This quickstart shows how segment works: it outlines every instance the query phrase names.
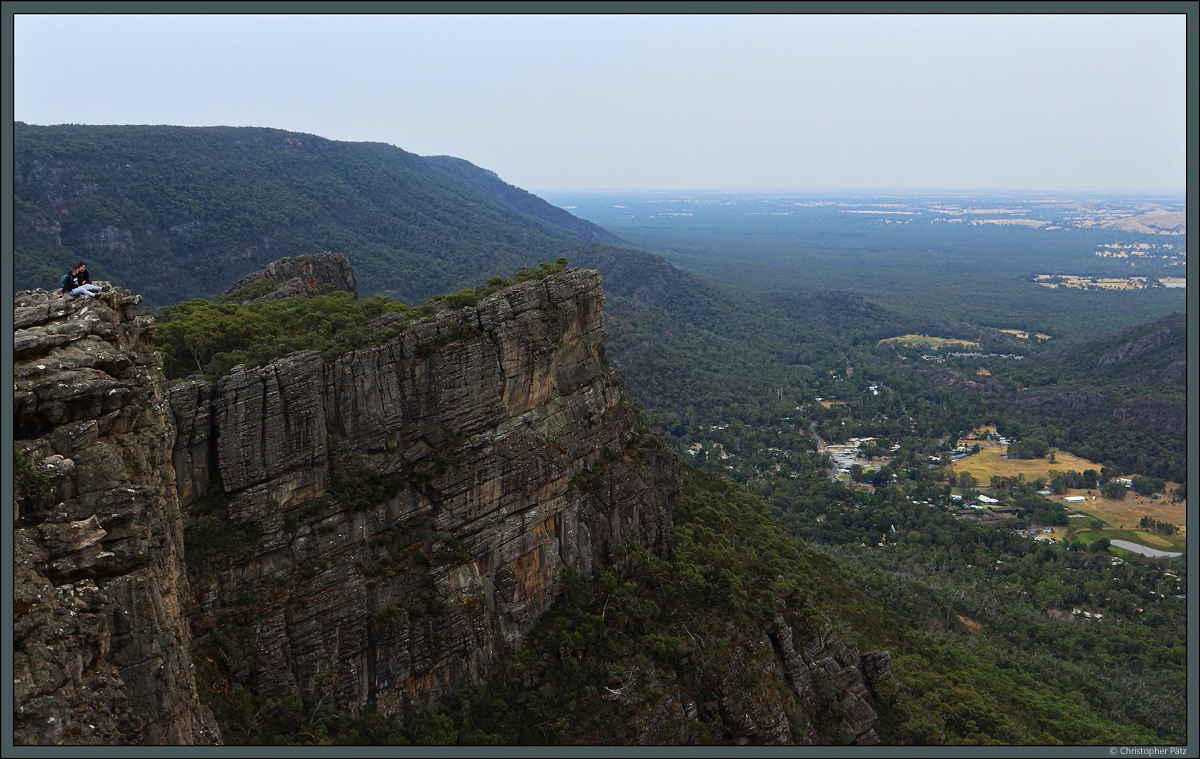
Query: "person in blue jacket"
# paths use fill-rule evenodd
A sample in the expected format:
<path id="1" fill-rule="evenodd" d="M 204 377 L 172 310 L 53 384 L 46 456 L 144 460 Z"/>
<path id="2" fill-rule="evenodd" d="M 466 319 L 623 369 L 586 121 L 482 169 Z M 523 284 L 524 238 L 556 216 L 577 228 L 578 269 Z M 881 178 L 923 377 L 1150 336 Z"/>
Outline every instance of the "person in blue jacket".
<path id="1" fill-rule="evenodd" d="M 92 284 L 84 262 L 80 261 L 70 269 L 69 273 L 63 276 L 60 280 L 62 294 L 79 295 L 85 295 L 89 297 L 94 297 L 104 289 Z"/>

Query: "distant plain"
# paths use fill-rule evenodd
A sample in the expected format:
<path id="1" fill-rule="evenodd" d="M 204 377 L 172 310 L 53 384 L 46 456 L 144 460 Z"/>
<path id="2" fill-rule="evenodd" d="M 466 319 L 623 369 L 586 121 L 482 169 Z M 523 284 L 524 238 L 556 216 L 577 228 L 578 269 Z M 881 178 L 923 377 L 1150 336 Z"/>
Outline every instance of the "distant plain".
<path id="1" fill-rule="evenodd" d="M 883 307 L 908 315 L 995 328 L 1038 332 L 1071 341 L 1105 334 L 1185 309 L 1186 289 L 1165 287 L 1103 291 L 1040 287 L 1033 279 L 1040 274 L 1101 277 L 1182 277 L 1185 269 L 1185 237 L 1179 228 L 1157 229 L 1134 225 L 1151 233 L 1122 229 L 1115 221 L 1146 218 L 1148 210 L 1160 211 L 1157 217 L 1174 220 L 1184 207 L 1183 197 L 1104 197 L 1099 199 L 1040 195 L 965 195 L 761 193 L 637 193 L 566 192 L 541 194 L 550 202 L 605 228 L 634 246 L 657 253 L 676 266 L 724 285 L 759 293 L 834 290 L 854 292 Z M 1154 255 L 1131 258 L 1104 257 L 1114 244 L 1133 245 L 1154 244 Z M 1035 226 L 1005 223 L 1019 220 L 1039 223 Z"/>

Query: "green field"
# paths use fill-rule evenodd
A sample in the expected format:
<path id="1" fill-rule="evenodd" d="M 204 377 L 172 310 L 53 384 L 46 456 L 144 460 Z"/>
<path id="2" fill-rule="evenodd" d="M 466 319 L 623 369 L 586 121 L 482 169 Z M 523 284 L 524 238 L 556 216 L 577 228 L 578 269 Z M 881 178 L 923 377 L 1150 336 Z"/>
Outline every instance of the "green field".
<path id="1" fill-rule="evenodd" d="M 1092 530 L 1076 533 L 1074 538 L 1090 545 L 1093 542 L 1102 538 L 1106 538 L 1110 540 L 1123 540 L 1139 544 L 1153 549 L 1169 551 L 1186 551 L 1186 540 L 1180 535 L 1169 538 L 1154 532 L 1142 530 L 1103 529 L 1101 530 Z"/>

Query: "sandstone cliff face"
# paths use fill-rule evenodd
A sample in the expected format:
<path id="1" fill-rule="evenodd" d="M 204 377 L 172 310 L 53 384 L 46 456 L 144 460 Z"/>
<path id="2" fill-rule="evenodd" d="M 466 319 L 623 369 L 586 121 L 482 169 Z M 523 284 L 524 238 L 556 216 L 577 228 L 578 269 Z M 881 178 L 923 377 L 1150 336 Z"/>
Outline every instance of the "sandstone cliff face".
<path id="1" fill-rule="evenodd" d="M 187 595 L 180 516 L 171 461 L 175 430 L 164 398 L 161 364 L 150 350 L 151 321 L 136 314 L 140 298 L 120 289 L 99 298 L 61 298 L 43 291 L 17 293 L 14 316 L 14 443 L 50 481 L 47 493 L 14 497 L 14 742 L 21 745 L 212 743 L 221 740 L 209 713 L 200 706 L 189 652 L 190 636 L 182 604 Z"/>
<path id="2" fill-rule="evenodd" d="M 219 743 L 211 715 L 197 703 L 197 682 L 225 697 L 244 687 L 269 705 L 322 692 L 352 711 L 367 707 L 400 719 L 461 685 L 481 682 L 497 659 L 516 649 L 557 596 L 568 568 L 589 575 L 611 566 L 614 547 L 636 541 L 662 554 L 680 481 L 679 463 L 651 436 L 638 431 L 618 378 L 601 358 L 603 296 L 596 273 L 573 270 L 507 289 L 476 304 L 413 325 L 391 341 L 324 363 L 315 351 L 292 354 L 261 368 L 236 371 L 214 382 L 185 382 L 164 392 L 159 363 L 150 349 L 151 322 L 135 313 L 138 299 L 122 290 L 94 302 L 23 292 L 17 300 L 15 423 L 18 443 L 51 478 L 52 493 L 20 500 L 15 514 L 17 743 Z M 689 736 L 736 744 L 875 743 L 876 708 L 898 692 L 885 652 L 865 653 L 841 641 L 819 611 L 781 608 L 769 629 L 726 628 L 727 652 L 680 666 L 696 670 L 689 687 L 651 672 L 638 674 L 636 710 L 621 739 L 644 744 L 687 742 Z M 634 693 L 616 682 L 602 698 L 624 700 Z"/>
<path id="3" fill-rule="evenodd" d="M 215 382 L 188 382 L 171 389 L 169 400 L 178 431 L 173 453 L 177 492 L 188 510 L 193 622 L 207 679 L 224 689 L 244 685 L 265 698 L 301 696 L 321 681 L 343 708 L 370 707 L 400 718 L 459 684 L 480 682 L 494 659 L 512 652 L 557 595 L 567 568 L 587 574 L 608 565 L 611 548 L 634 540 L 662 552 L 679 479 L 679 462 L 650 436 L 639 436 L 618 379 L 601 358 L 603 293 L 596 272 L 571 270 L 491 295 L 474 306 L 439 313 L 434 320 L 414 325 L 387 343 L 350 353 L 326 365 L 316 353 L 295 353 L 259 369 L 236 371 Z"/>

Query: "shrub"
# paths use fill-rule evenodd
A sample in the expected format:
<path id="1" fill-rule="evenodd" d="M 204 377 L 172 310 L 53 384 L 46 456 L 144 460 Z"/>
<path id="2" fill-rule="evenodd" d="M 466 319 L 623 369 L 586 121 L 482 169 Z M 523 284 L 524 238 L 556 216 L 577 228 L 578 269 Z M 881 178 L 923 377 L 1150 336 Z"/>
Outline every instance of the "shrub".
<path id="1" fill-rule="evenodd" d="M 41 459 L 36 458 L 27 451 L 15 447 L 13 455 L 13 477 L 14 491 L 18 498 L 32 500 L 40 500 L 49 494 L 51 487 L 51 479 L 40 467 Z"/>

